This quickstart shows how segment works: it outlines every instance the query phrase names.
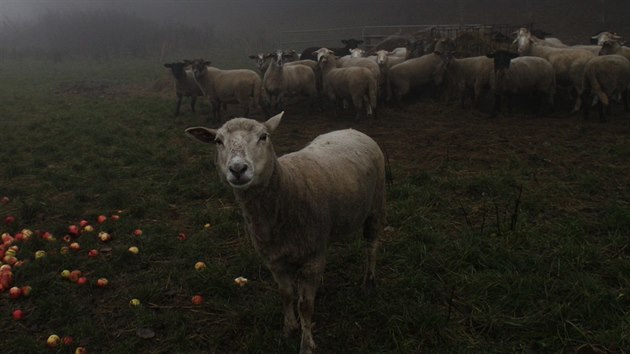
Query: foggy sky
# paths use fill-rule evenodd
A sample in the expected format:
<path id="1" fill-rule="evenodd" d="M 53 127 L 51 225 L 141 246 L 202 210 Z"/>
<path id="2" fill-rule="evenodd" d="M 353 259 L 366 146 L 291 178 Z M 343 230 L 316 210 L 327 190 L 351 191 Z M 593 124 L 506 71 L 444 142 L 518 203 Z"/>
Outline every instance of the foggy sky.
<path id="1" fill-rule="evenodd" d="M 183 23 L 199 26 L 212 26 L 218 30 L 257 31 L 275 31 L 374 25 L 419 24 L 498 23 L 524 23 L 535 22 L 556 33 L 564 31 L 557 19 L 571 17 L 570 23 L 580 23 L 579 29 L 591 32 L 595 29 L 616 29 L 609 27 L 625 24 L 630 11 L 630 0 L 519 0 L 393 0 L 389 1 L 343 0 L 171 0 L 0 0 L 0 19 L 30 19 L 47 12 L 100 11 L 113 11 L 129 13 L 158 22 Z"/>

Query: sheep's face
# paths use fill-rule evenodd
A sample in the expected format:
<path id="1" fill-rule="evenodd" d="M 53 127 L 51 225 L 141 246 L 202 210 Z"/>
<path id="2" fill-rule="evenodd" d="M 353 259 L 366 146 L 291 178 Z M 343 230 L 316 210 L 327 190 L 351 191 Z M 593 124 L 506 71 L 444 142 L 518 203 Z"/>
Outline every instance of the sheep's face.
<path id="1" fill-rule="evenodd" d="M 524 28 L 522 28 L 517 32 L 517 36 L 513 43 L 517 44 L 517 50 L 519 54 L 519 55 L 523 55 L 528 52 L 533 42 L 533 40 L 531 37 L 531 33 Z"/>
<path id="2" fill-rule="evenodd" d="M 616 54 L 619 50 L 621 45 L 616 41 L 615 41 L 610 40 L 603 43 L 602 47 L 599 52 L 599 55 L 607 55 Z"/>
<path id="3" fill-rule="evenodd" d="M 361 58 L 365 56 L 365 52 L 363 49 L 357 48 L 353 48 L 355 49 L 350 49 L 350 56 L 353 58 Z"/>
<path id="4" fill-rule="evenodd" d="M 185 63 L 179 62 L 175 62 L 177 63 L 172 63 L 164 64 L 164 66 L 170 69 L 173 75 L 176 79 L 182 79 L 186 77 L 186 74 L 185 69 L 187 65 Z"/>
<path id="5" fill-rule="evenodd" d="M 622 39 L 622 37 L 617 35 L 616 33 L 605 31 L 606 32 L 601 32 L 596 35 L 591 37 L 591 44 L 594 44 L 602 46 L 605 42 L 610 41 L 618 41 Z"/>
<path id="6" fill-rule="evenodd" d="M 245 118 L 236 118 L 227 122 L 220 128 L 216 130 L 200 127 L 186 129 L 186 133 L 199 140 L 206 143 L 214 143 L 216 147 L 215 164 L 217 166 L 219 175 L 222 180 L 233 188 L 239 190 L 246 190 L 257 186 L 266 185 L 273 171 L 275 158 L 275 153 L 269 136 L 279 123 L 283 113 L 279 113 L 264 123 Z"/>
<path id="7" fill-rule="evenodd" d="M 388 61 L 388 55 L 389 53 L 385 50 L 380 50 L 375 53 L 376 57 L 376 61 L 379 66 L 382 67 L 386 66 Z"/>
<path id="8" fill-rule="evenodd" d="M 195 78 L 198 79 L 204 76 L 207 72 L 207 65 L 208 67 L 211 63 L 211 62 L 203 60 L 204 59 L 196 59 L 190 62 L 189 62 Z"/>

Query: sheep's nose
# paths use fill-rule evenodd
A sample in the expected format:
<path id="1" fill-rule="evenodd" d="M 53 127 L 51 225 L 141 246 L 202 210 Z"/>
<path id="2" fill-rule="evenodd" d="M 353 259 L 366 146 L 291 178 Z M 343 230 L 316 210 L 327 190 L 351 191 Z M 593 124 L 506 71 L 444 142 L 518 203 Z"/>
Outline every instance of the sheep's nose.
<path id="1" fill-rule="evenodd" d="M 242 174 L 246 172 L 248 168 L 247 164 L 242 162 L 235 162 L 229 166 L 229 170 L 235 177 L 239 178 Z"/>

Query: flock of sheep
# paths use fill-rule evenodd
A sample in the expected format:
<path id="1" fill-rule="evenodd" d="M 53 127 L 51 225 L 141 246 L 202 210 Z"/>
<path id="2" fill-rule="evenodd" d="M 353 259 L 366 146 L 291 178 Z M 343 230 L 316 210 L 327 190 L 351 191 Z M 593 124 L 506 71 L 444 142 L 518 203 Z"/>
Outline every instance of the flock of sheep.
<path id="1" fill-rule="evenodd" d="M 552 107 L 558 91 L 567 92 L 575 101 L 573 111 L 583 110 L 585 117 L 591 105 L 599 104 L 600 118 L 604 119 L 612 99 L 623 102 L 628 110 L 627 95 L 630 78 L 630 48 L 624 46 L 620 36 L 610 32 L 602 32 L 590 38 L 595 44 L 569 46 L 554 38 L 539 38 L 523 27 L 512 35 L 511 43 L 498 46 L 512 50 L 496 50 L 486 55 L 459 58 L 462 54 L 456 52 L 454 43 L 458 39 L 436 38 L 420 47 L 412 40 L 401 41 L 396 38 L 386 39 L 372 48 L 369 53 L 358 47 L 363 41 L 351 39 L 342 41 L 345 46 L 340 48 L 306 48 L 300 56 L 294 51 L 278 51 L 248 56 L 255 61 L 258 73 L 250 69 L 221 70 L 202 59 L 165 64 L 171 70 L 176 82 L 177 106 L 175 114 L 179 114 L 182 97 L 191 97 L 191 108 L 193 112 L 197 96 L 206 96 L 211 101 L 213 118 L 218 118 L 226 104 L 239 103 L 246 117 L 252 107 L 262 110 L 267 117 L 282 110 L 287 98 L 297 94 L 310 97 L 313 109 L 323 109 L 324 98 L 334 106 L 335 112 L 351 103 L 355 110 L 357 118 L 376 114 L 377 106 L 389 102 L 401 105 L 402 99 L 415 89 L 446 84 L 451 92 L 457 91 L 463 104 L 466 97 L 472 94 L 474 106 L 478 107 L 479 99 L 483 90 L 489 90 L 494 100 L 492 115 L 501 109 L 501 98 L 506 96 L 535 94 Z"/>
<path id="2" fill-rule="evenodd" d="M 357 116 L 373 115 L 379 102 L 393 100 L 399 103 L 414 88 L 448 82 L 464 96 L 471 89 L 477 102 L 481 89 L 488 88 L 498 98 L 506 94 L 542 93 L 542 97 L 553 105 L 557 86 L 564 85 L 575 92 L 575 109 L 591 105 L 585 99 L 593 98 L 599 102 L 601 114 L 612 98 L 623 96 L 626 107 L 630 73 L 629 49 L 621 45 L 619 37 L 611 33 L 601 33 L 594 38 L 602 43 L 591 46 L 567 46 L 556 39 L 539 39 L 523 28 L 515 34 L 518 53 L 499 49 L 482 57 L 455 58 L 451 41 L 444 39 L 434 41 L 428 53 L 411 58 L 418 50 L 410 45 L 393 49 L 376 48 L 372 56 L 365 57 L 365 51 L 356 47 L 361 41 L 347 40 L 344 48 L 308 48 L 301 56 L 281 51 L 250 56 L 255 60 L 262 76 L 251 70 L 219 70 L 203 59 L 167 64 L 176 79 L 177 113 L 183 96 L 190 96 L 193 111 L 197 96 L 209 96 L 214 117 L 218 117 L 226 103 L 240 103 L 247 117 L 251 106 L 259 106 L 266 114 L 282 108 L 286 96 L 298 93 L 309 96 L 317 107 L 322 95 L 339 106 L 351 101 L 357 111 Z M 385 193 L 385 158 L 377 143 L 365 134 L 352 129 L 340 130 L 321 135 L 300 151 L 276 157 L 270 137 L 280 123 L 283 111 L 263 122 L 247 118 L 233 118 L 217 129 L 194 127 L 186 129 L 187 134 L 202 142 L 215 145 L 215 163 L 220 179 L 231 188 L 244 217 L 252 243 L 277 282 L 284 312 L 284 332 L 287 336 L 301 329 L 300 354 L 315 353 L 316 345 L 312 333 L 315 296 L 324 274 L 328 244 L 340 236 L 362 228 L 366 245 L 366 262 L 363 283 L 367 291 L 374 286 L 376 254 L 380 235 L 386 222 Z"/>

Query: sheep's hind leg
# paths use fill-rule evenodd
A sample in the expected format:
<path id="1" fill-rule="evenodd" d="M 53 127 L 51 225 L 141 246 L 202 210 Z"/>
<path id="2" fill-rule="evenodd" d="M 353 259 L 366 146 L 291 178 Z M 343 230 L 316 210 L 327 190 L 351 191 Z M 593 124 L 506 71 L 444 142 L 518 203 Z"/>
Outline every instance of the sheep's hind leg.
<path id="1" fill-rule="evenodd" d="M 363 234 L 366 244 L 365 243 L 366 257 L 366 263 L 364 276 L 362 286 L 365 292 L 371 292 L 375 287 L 375 267 L 378 247 L 379 245 L 379 238 L 378 240 L 379 231 L 382 227 L 382 224 L 378 218 L 370 215 L 364 223 L 363 228 Z"/>
<path id="2" fill-rule="evenodd" d="M 284 319 L 283 333 L 287 338 L 297 333 L 299 329 L 299 324 L 296 317 L 294 307 L 295 288 L 296 276 L 294 271 L 287 270 L 286 267 L 279 266 L 270 268 L 275 279 L 278 285 L 283 307 Z"/>
<path id="3" fill-rule="evenodd" d="M 314 311 L 314 306 L 315 296 L 319 285 L 322 279 L 325 267 L 325 259 L 315 259 L 305 264 L 302 268 L 298 284 L 298 290 L 299 294 L 298 307 L 302 332 L 300 350 L 300 354 L 313 354 L 316 348 L 316 345 L 313 339 L 312 330 L 312 318 Z"/>

